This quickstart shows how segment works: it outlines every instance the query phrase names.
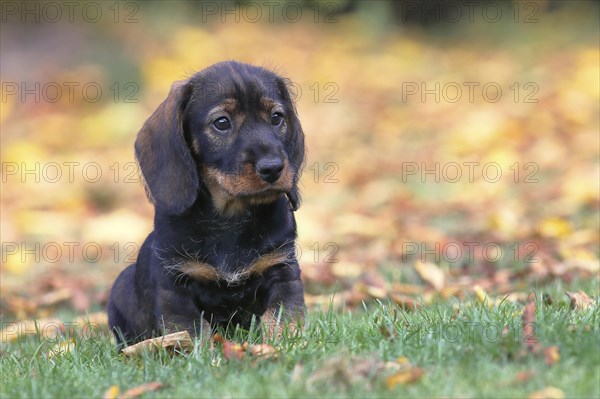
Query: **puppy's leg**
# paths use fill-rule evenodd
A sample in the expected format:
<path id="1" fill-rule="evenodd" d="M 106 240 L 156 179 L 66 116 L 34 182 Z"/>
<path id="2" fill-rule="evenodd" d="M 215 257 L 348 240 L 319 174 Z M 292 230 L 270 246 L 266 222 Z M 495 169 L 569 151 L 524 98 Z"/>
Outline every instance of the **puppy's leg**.
<path id="1" fill-rule="evenodd" d="M 189 294 L 176 291 L 177 290 L 160 290 L 158 296 L 158 308 L 157 321 L 161 330 L 165 335 L 171 333 L 182 331 L 187 331 L 193 336 L 199 337 L 204 342 L 208 342 L 212 335 L 212 328 L 209 323 L 205 320 L 202 313 L 194 303 Z"/>
<path id="2" fill-rule="evenodd" d="M 301 330 L 303 326 L 305 308 L 304 303 L 304 293 L 302 281 L 298 280 L 296 281 L 281 283 L 274 287 L 275 291 L 270 305 L 261 318 L 261 322 L 264 332 L 268 337 L 277 339 L 281 338 L 283 331 L 286 326 L 293 332 Z"/>
<path id="3" fill-rule="evenodd" d="M 136 282 L 135 278 L 136 264 L 129 266 L 119 275 L 111 289 L 108 305 L 108 317 L 109 325 L 115 337 L 119 349 L 131 344 L 150 337 L 153 331 L 152 308 L 147 307 L 152 300 L 146 301 L 146 303 L 140 303 L 137 296 L 135 286 Z"/>

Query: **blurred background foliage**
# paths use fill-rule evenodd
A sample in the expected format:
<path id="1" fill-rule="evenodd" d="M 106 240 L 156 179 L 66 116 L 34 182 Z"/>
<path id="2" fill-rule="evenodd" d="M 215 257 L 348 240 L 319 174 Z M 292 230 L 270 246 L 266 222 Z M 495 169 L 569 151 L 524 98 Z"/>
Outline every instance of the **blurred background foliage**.
<path id="1" fill-rule="evenodd" d="M 336 304 L 353 306 L 371 298 L 389 298 L 408 308 L 439 298 L 465 295 L 475 286 L 499 294 L 518 294 L 549 282 L 598 282 L 599 228 L 599 52 L 598 1 L 477 1 L 471 19 L 463 2 L 453 2 L 463 14 L 457 19 L 444 1 L 276 1 L 272 21 L 264 4 L 260 18 L 253 11 L 258 2 L 83 2 L 69 21 L 66 9 L 55 23 L 50 9 L 36 21 L 35 15 L 4 7 L 1 28 L 2 251 L 1 280 L 1 316 L 11 318 L 52 313 L 59 305 L 82 312 L 103 306 L 110 284 L 120 270 L 135 259 L 135 252 L 151 229 L 153 212 L 133 167 L 133 143 L 137 130 L 166 95 L 172 83 L 220 60 L 234 59 L 271 68 L 294 81 L 298 110 L 306 136 L 308 156 L 302 180 L 303 205 L 298 212 L 299 254 L 310 306 L 327 305 L 334 291 Z M 103 16 L 91 23 L 80 10 L 91 3 L 101 10 Z M 499 96 L 481 91 L 489 83 L 503 90 Z M 502 257 L 481 252 L 487 243 L 501 251 Z M 462 178 L 445 166 L 459 164 Z M 466 253 L 464 242 L 478 243 Z M 470 100 L 468 84 L 477 84 Z M 455 102 L 456 84 L 463 90 Z M 63 93 L 54 95 L 57 84 Z M 68 84 L 75 88 L 70 98 Z"/>

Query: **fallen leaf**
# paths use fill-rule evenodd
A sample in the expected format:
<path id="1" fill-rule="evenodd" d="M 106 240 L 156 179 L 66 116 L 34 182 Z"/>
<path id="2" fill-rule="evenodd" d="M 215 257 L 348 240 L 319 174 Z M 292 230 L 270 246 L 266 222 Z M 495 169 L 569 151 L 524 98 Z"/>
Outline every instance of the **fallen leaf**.
<path id="1" fill-rule="evenodd" d="M 424 374 L 424 369 L 417 367 L 409 367 L 386 378 L 385 382 L 387 389 L 392 389 L 398 385 L 413 383 L 421 379 Z"/>
<path id="2" fill-rule="evenodd" d="M 565 399 L 565 393 L 558 388 L 550 386 L 538 391 L 534 392 L 529 395 L 529 399 Z"/>
<path id="3" fill-rule="evenodd" d="M 161 347 L 173 351 L 184 352 L 188 352 L 192 350 L 194 346 L 194 343 L 188 331 L 183 331 L 159 337 L 146 340 L 123 349 L 122 352 L 125 356 L 131 356 L 140 355 L 145 350 L 149 350 L 153 351 Z"/>
<path id="4" fill-rule="evenodd" d="M 392 285 L 392 291 L 396 293 L 410 295 L 418 295 L 422 294 L 424 289 L 421 285 L 413 285 L 396 283 Z"/>
<path id="5" fill-rule="evenodd" d="M 543 236 L 548 237 L 563 238 L 567 236 L 571 233 L 572 229 L 568 221 L 557 217 L 544 219 L 538 226 L 538 232 Z"/>
<path id="6" fill-rule="evenodd" d="M 520 383 L 524 383 L 527 382 L 536 375 L 536 371 L 527 370 L 526 371 L 522 371 L 517 373 L 515 377 L 516 382 Z"/>
<path id="7" fill-rule="evenodd" d="M 276 348 L 270 345 L 266 344 L 257 344 L 249 345 L 245 342 L 242 346 L 246 351 L 250 353 L 251 356 L 260 358 L 265 359 L 275 358 L 278 356 L 278 352 Z"/>
<path id="8" fill-rule="evenodd" d="M 410 363 L 409 359 L 405 356 L 401 356 L 396 359 L 396 363 L 400 365 L 410 365 Z"/>
<path id="9" fill-rule="evenodd" d="M 378 299 L 383 299 L 387 297 L 387 290 L 384 288 L 375 286 L 367 285 L 366 286 L 362 285 L 360 287 L 361 291 L 362 291 L 373 298 Z"/>
<path id="10" fill-rule="evenodd" d="M 477 284 L 472 288 L 480 302 L 483 304 L 489 303 L 489 298 L 486 292 L 481 286 Z"/>
<path id="11" fill-rule="evenodd" d="M 577 310 L 585 310 L 594 304 L 594 300 L 588 296 L 585 292 L 581 291 L 576 292 L 566 292 L 566 295 L 569 297 L 570 301 L 571 308 Z"/>
<path id="12" fill-rule="evenodd" d="M 415 269 L 421 278 L 431 285 L 435 290 L 440 291 L 444 286 L 445 280 L 445 276 L 443 271 L 436 265 L 430 262 L 415 261 Z"/>
<path id="13" fill-rule="evenodd" d="M 219 334 L 215 334 L 213 341 L 222 345 L 223 356 L 229 360 L 240 360 L 247 355 L 251 356 L 255 358 L 264 359 L 276 358 L 278 354 L 277 348 L 267 344 L 249 344 L 248 342 L 244 342 L 241 344 L 227 340 Z"/>
<path id="14" fill-rule="evenodd" d="M 232 360 L 230 359 L 237 360 L 241 360 L 245 355 L 245 350 L 244 346 L 234 342 L 229 341 L 219 334 L 215 334 L 213 338 L 213 342 L 222 344 L 222 352 L 225 359 Z"/>
<path id="15" fill-rule="evenodd" d="M 120 397 L 120 399 L 129 399 L 137 397 L 142 395 L 145 393 L 164 388 L 164 384 L 157 382 L 149 382 L 133 388 L 129 389 L 123 393 Z"/>
<path id="16" fill-rule="evenodd" d="M 108 388 L 105 392 L 103 396 L 103 399 L 117 399 L 119 392 L 119 387 L 116 385 L 112 385 L 112 386 Z"/>
<path id="17" fill-rule="evenodd" d="M 378 299 L 384 299 L 387 297 L 389 290 L 389 285 L 387 281 L 379 274 L 370 272 L 371 273 L 366 273 L 361 277 L 360 281 L 356 284 L 358 289 L 367 294 L 373 298 Z"/>
<path id="18" fill-rule="evenodd" d="M 390 296 L 391 298 L 397 305 L 406 310 L 413 310 L 417 309 L 422 306 L 421 305 L 416 299 L 408 296 L 407 295 L 397 294 L 392 293 Z"/>
<path id="19" fill-rule="evenodd" d="M 331 271 L 336 277 L 343 278 L 357 278 L 366 270 L 363 264 L 355 262 L 350 262 L 346 261 L 342 262 L 333 263 L 331 267 Z"/>
<path id="20" fill-rule="evenodd" d="M 560 360 L 559 347 L 557 346 L 549 346 L 551 347 L 547 347 L 543 350 L 547 366 L 551 366 L 558 362 Z"/>
<path id="21" fill-rule="evenodd" d="M 52 306 L 65 301 L 69 300 L 73 295 L 71 290 L 67 288 L 63 288 L 46 293 L 38 298 L 37 299 L 37 304 L 40 306 Z"/>
<path id="22" fill-rule="evenodd" d="M 524 343 L 528 352 L 533 353 L 537 353 L 540 349 L 538 340 L 535 334 L 535 313 L 536 311 L 535 296 L 532 292 L 529 296 L 528 302 L 525 306 L 524 311 L 522 317 L 522 330 L 524 338 L 523 344 Z"/>

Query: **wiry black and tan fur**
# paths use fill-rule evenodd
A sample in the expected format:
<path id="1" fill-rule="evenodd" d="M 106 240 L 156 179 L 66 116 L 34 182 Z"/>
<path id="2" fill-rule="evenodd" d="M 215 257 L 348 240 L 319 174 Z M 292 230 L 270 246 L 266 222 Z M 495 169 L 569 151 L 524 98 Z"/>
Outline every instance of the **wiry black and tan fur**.
<path id="1" fill-rule="evenodd" d="M 155 206 L 154 229 L 142 246 L 136 263 L 125 269 L 114 283 L 108 304 L 109 322 L 121 346 L 173 331 L 186 330 L 194 334 L 208 333 L 216 326 L 240 325 L 247 328 L 253 318 L 274 318 L 282 308 L 283 316 L 293 322 L 301 321 L 304 310 L 303 287 L 294 250 L 296 227 L 293 211 L 299 207 L 298 180 L 304 158 L 304 135 L 285 81 L 274 73 L 262 68 L 234 62 L 224 62 L 212 66 L 183 81 L 174 83 L 169 95 L 146 122 L 136 138 L 135 151 L 149 198 Z"/>

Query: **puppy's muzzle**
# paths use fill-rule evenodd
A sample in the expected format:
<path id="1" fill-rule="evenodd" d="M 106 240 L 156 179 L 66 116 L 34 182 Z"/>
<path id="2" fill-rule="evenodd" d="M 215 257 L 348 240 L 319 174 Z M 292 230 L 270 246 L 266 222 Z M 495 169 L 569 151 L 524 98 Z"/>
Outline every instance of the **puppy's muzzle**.
<path id="1" fill-rule="evenodd" d="M 262 180 L 268 183 L 273 183 L 277 181 L 281 176 L 282 172 L 284 168 L 284 163 L 282 159 L 278 157 L 265 157 L 257 162 L 255 166 L 256 171 Z"/>

